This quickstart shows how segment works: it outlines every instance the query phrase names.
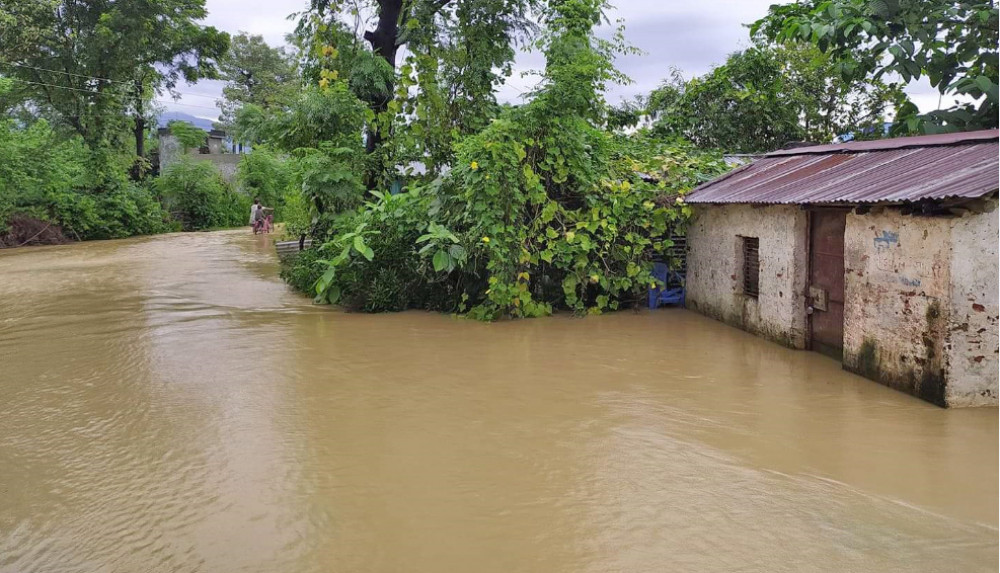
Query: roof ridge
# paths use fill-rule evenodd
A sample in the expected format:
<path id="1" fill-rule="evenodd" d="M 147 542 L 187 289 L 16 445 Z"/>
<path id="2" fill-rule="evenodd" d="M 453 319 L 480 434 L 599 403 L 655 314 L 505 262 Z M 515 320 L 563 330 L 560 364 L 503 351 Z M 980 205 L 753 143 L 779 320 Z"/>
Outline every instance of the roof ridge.
<path id="1" fill-rule="evenodd" d="M 801 155 L 845 153 L 853 153 L 894 150 L 917 147 L 932 147 L 958 145 L 971 145 L 987 142 L 996 142 L 1000 137 L 1000 130 L 996 129 L 904 137 L 821 145 L 788 149 L 778 150 L 765 154 L 765 157 L 775 157 Z"/>

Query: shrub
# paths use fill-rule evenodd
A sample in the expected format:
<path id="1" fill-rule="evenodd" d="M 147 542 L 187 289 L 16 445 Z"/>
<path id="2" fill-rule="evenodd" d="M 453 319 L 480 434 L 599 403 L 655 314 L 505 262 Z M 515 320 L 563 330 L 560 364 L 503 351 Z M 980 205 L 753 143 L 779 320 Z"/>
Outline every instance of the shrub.
<path id="1" fill-rule="evenodd" d="M 303 292 L 311 292 L 315 283 L 323 272 L 317 262 L 321 257 L 319 249 L 308 249 L 298 254 L 295 258 L 282 263 L 280 275 L 289 285 Z"/>
<path id="2" fill-rule="evenodd" d="M 0 121 L 0 233 L 5 231 L 8 220 L 16 213 L 23 213 L 43 220 L 54 221 L 50 208 L 54 198 L 65 195 L 73 196 L 84 178 L 88 157 L 87 152 L 80 139 L 60 140 L 46 121 L 40 120 L 22 129 L 17 127 L 13 121 Z"/>
<path id="3" fill-rule="evenodd" d="M 222 227 L 246 226 L 249 214 L 250 198 L 235 192 L 223 179 L 211 163 L 184 157 L 176 163 L 170 166 L 157 182 L 156 187 L 162 201 L 172 217 L 179 222 L 184 230 L 199 230 Z"/>
<path id="4" fill-rule="evenodd" d="M 19 220 L 18 228 L 10 232 L 18 236 L 26 229 L 35 227 L 36 220 L 58 227 L 66 237 L 79 240 L 116 238 L 161 232 L 167 229 L 164 211 L 149 189 L 124 180 L 124 175 L 116 178 L 103 177 L 104 186 L 99 190 L 89 188 L 96 178 L 91 171 L 93 159 L 79 138 L 60 139 L 43 119 L 21 128 L 9 121 L 0 122 L 0 233 L 7 232 L 10 221 Z"/>
<path id="5" fill-rule="evenodd" d="M 276 215 L 276 219 L 284 223 L 284 230 L 286 234 L 293 237 L 297 237 L 302 234 L 308 234 L 311 226 L 311 216 L 309 206 L 306 200 L 300 191 L 292 189 L 286 192 L 278 208 Z"/>
<path id="6" fill-rule="evenodd" d="M 548 59 L 544 86 L 531 103 L 506 111 L 482 131 L 457 144 L 454 165 L 446 178 L 424 185 L 411 185 L 407 193 L 392 196 L 379 193 L 354 216 L 338 219 L 315 264 L 323 269 L 313 288 L 319 300 L 368 311 L 420 308 L 463 311 L 478 319 L 540 316 L 562 308 L 578 313 L 597 313 L 637 303 L 655 281 L 650 273 L 655 260 L 670 261 L 671 236 L 683 232 L 689 212 L 682 195 L 699 182 L 725 170 L 721 157 L 699 153 L 684 145 L 645 138 L 624 139 L 602 129 L 603 107 L 600 92 L 605 82 L 616 77 L 608 56 L 615 44 L 597 39 L 589 32 L 599 13 L 598 2 L 567 0 L 553 8 L 548 25 L 550 32 L 542 41 Z"/>

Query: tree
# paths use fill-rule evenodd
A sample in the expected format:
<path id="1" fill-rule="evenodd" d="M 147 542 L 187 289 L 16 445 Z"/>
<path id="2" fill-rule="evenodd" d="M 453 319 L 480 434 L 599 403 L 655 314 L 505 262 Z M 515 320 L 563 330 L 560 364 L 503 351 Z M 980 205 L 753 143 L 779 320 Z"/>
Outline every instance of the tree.
<path id="1" fill-rule="evenodd" d="M 285 104 L 294 97 L 300 85 L 296 65 L 292 57 L 282 48 L 271 48 L 261 36 L 242 32 L 232 38 L 229 50 L 218 64 L 220 76 L 228 82 L 222 92 L 224 100 L 219 104 L 222 114 L 222 120 L 226 125 L 231 125 L 237 111 L 242 105 L 253 104 L 265 109 Z"/>
<path id="2" fill-rule="evenodd" d="M 423 114 L 430 111 L 449 113 L 453 124 L 461 117 L 483 118 L 481 106 L 493 103 L 493 89 L 502 76 L 510 73 L 514 52 L 511 45 L 518 33 L 531 28 L 527 15 L 529 9 L 537 4 L 536 0 L 368 0 L 359 5 L 341 0 L 312 0 L 310 10 L 300 21 L 298 36 L 312 38 L 312 44 L 303 46 L 306 56 L 328 61 L 321 68 L 332 72 L 337 66 L 333 61 L 342 54 L 351 59 L 350 86 L 372 109 L 374 116 L 368 122 L 366 149 L 370 154 L 378 150 L 392 127 L 394 118 L 404 107 L 397 100 L 406 95 L 405 89 L 396 90 L 397 54 L 406 45 L 414 56 L 404 74 L 417 73 L 425 100 L 410 107 L 413 112 Z M 373 59 L 361 55 L 357 45 L 362 40 L 368 44 Z M 354 31 L 342 24 L 341 18 L 353 16 Z M 369 11 L 375 13 L 374 22 L 363 20 L 361 14 Z M 462 108 L 481 107 L 462 114 L 453 106 L 457 101 Z M 438 97 L 438 102 L 430 103 L 430 97 Z"/>
<path id="3" fill-rule="evenodd" d="M 844 79 L 881 78 L 887 74 L 896 74 L 906 82 L 924 77 L 943 95 L 964 96 L 976 102 L 957 104 L 947 109 L 920 114 L 912 104 L 897 110 L 895 133 L 930 133 L 996 127 L 998 123 L 998 10 L 991 0 L 803 0 L 792 4 L 772 6 L 767 16 L 753 24 L 751 29 L 779 42 L 792 40 L 812 43 L 832 57 Z"/>
<path id="4" fill-rule="evenodd" d="M 156 93 L 170 92 L 182 80 L 189 82 L 216 75 L 215 62 L 228 48 L 228 35 L 197 23 L 206 16 L 205 0 L 132 0 L 126 3 L 107 0 L 7 0 L 0 8 L 0 57 L 9 64 L 10 75 L 31 88 L 31 98 L 62 124 L 80 134 L 99 161 L 123 145 L 127 119 L 131 117 L 135 154 L 138 160 L 142 159 L 149 112 L 148 103 Z M 133 174 L 138 177 L 143 169 L 137 168 Z"/>
<path id="5" fill-rule="evenodd" d="M 658 135 L 683 137 L 701 147 L 748 153 L 771 151 L 793 141 L 828 141 L 836 135 L 848 132 L 880 132 L 888 105 L 903 97 L 898 87 L 875 81 L 843 81 L 835 70 L 835 64 L 817 49 L 807 46 L 779 46 L 757 45 L 730 55 L 726 62 L 703 76 L 685 81 L 677 69 L 662 86 L 651 93 L 647 101 L 647 112 L 653 122 L 652 131 Z"/>
<path id="6" fill-rule="evenodd" d="M 726 168 L 718 155 L 644 137 L 625 138 L 605 130 L 608 114 L 603 94 L 607 84 L 624 78 L 614 67 L 613 56 L 627 49 L 620 32 L 605 40 L 593 33 L 608 5 L 602 0 L 551 0 L 540 16 L 543 29 L 537 42 L 547 59 L 539 87 L 525 105 L 505 109 L 495 120 L 458 143 L 451 171 L 441 176 L 412 182 L 407 194 L 372 193 L 363 207 L 340 218 L 318 251 L 321 257 L 303 256 L 287 278 L 315 292 L 318 300 L 369 311 L 419 308 L 463 312 L 480 319 L 540 316 L 562 307 L 578 313 L 598 313 L 638 302 L 656 280 L 650 273 L 654 260 L 670 260 L 671 235 L 682 230 L 690 210 L 680 197 L 685 191 Z"/>

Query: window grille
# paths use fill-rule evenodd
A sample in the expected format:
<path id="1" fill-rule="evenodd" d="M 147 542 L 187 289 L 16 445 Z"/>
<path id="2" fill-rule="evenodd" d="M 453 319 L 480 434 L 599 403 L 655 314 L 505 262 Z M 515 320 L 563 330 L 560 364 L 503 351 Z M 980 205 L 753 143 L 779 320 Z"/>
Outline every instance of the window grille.
<path id="1" fill-rule="evenodd" d="M 747 296 L 755 298 L 759 297 L 759 276 L 760 272 L 759 255 L 759 238 L 755 237 L 741 237 L 742 241 L 742 247 L 743 265 L 742 269 L 743 287 L 743 293 Z"/>

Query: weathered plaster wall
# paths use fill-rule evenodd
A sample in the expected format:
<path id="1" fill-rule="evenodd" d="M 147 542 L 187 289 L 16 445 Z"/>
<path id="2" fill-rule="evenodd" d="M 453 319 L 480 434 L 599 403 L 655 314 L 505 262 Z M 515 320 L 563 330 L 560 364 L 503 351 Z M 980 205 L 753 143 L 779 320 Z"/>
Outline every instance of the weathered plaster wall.
<path id="1" fill-rule="evenodd" d="M 199 161 L 208 161 L 212 163 L 226 181 L 231 183 L 235 181 L 237 167 L 240 161 L 243 156 L 236 154 L 192 154 L 192 159 Z"/>
<path id="2" fill-rule="evenodd" d="M 804 348 L 806 344 L 805 284 L 806 280 L 806 212 L 795 206 L 697 205 L 688 234 L 688 270 L 686 290 L 686 305 L 691 309 L 793 348 Z M 755 299 L 742 294 L 742 271 L 741 236 L 759 237 L 760 278 L 759 297 Z"/>
<path id="3" fill-rule="evenodd" d="M 949 406 L 965 406 L 998 405 L 998 331 L 998 240 L 1000 213 L 994 206 L 992 212 L 967 215 L 953 221 L 951 270 L 952 284 L 949 321 L 950 341 L 948 350 L 948 383 L 946 389 L 946 400 Z"/>
<path id="4" fill-rule="evenodd" d="M 182 153 L 182 148 L 178 139 L 173 134 L 159 134 L 158 149 L 161 174 L 172 164 L 177 161 Z"/>
<path id="5" fill-rule="evenodd" d="M 848 215 L 845 242 L 845 327 L 844 368 L 942 406 L 997 405 L 997 213 L 959 218 L 903 215 L 896 209 L 885 209 L 865 215 Z"/>

